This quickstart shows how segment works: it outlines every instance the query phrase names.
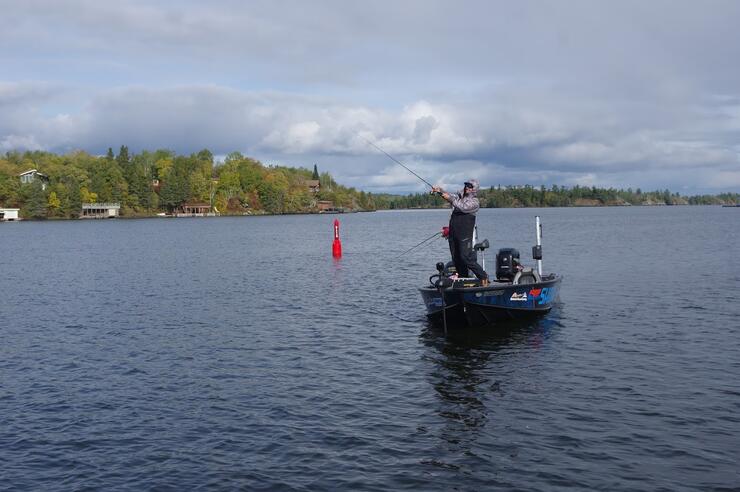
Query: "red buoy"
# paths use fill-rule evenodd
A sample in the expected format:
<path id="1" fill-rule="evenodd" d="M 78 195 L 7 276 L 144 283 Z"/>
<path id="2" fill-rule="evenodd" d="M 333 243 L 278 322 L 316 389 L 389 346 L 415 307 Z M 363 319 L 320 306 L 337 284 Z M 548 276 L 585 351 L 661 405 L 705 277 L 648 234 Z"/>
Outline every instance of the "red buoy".
<path id="1" fill-rule="evenodd" d="M 342 254 L 342 249 L 341 242 L 339 238 L 339 223 L 338 219 L 334 219 L 334 238 L 332 248 L 332 253 L 334 258 L 341 258 Z"/>

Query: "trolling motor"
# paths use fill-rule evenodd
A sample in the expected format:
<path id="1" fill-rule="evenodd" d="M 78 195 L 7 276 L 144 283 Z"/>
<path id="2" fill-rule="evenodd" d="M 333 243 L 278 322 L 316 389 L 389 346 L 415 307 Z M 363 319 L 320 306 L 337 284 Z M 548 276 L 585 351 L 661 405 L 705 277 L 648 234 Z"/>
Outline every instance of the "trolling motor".
<path id="1" fill-rule="evenodd" d="M 430 283 L 437 289 L 441 291 L 442 290 L 450 287 L 453 285 L 453 281 L 448 277 L 445 271 L 447 266 L 442 262 L 436 263 L 437 274 L 433 274 L 429 279 Z"/>
<path id="2" fill-rule="evenodd" d="M 453 285 L 453 281 L 445 275 L 445 264 L 442 262 L 437 262 L 435 266 L 439 274 L 432 275 L 430 278 L 430 282 L 436 275 L 438 278 L 433 284 L 440 294 L 442 302 L 442 314 L 445 337 L 447 334 L 447 317 L 446 319 L 447 310 L 445 298 L 444 289 L 451 287 Z"/>

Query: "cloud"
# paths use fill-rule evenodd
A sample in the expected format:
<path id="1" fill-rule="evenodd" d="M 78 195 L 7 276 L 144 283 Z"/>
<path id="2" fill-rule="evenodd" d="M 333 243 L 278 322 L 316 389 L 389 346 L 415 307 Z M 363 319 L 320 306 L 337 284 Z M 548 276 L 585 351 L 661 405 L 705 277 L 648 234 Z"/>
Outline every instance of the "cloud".
<path id="1" fill-rule="evenodd" d="M 363 175 L 373 187 L 411 186 L 417 179 L 367 144 L 367 139 L 398 158 L 406 159 L 432 179 L 452 183 L 476 174 L 484 181 L 491 168 L 510 179 L 553 180 L 560 183 L 609 182 L 608 176 L 632 171 L 681 172 L 695 168 L 724 170 L 738 165 L 738 152 L 731 137 L 735 134 L 733 119 L 697 119 L 691 106 L 684 107 L 685 118 L 695 124 L 683 124 L 680 135 L 661 128 L 632 127 L 633 113 L 623 120 L 614 113 L 604 120 L 588 119 L 590 125 L 579 124 L 580 118 L 596 110 L 591 103 L 581 106 L 573 100 L 571 113 L 561 113 L 555 107 L 511 105 L 504 99 L 490 101 L 481 109 L 479 104 L 417 101 L 395 112 L 366 106 L 345 105 L 331 99 L 290 94 L 245 92 L 217 86 L 192 86 L 161 89 L 131 87 L 99 92 L 78 113 L 43 116 L 44 98 L 29 97 L 35 90 L 4 89 L 0 102 L 15 119 L 4 118 L 2 125 L 2 149 L 21 148 L 62 151 L 82 148 L 97 153 L 125 144 L 134 151 L 167 147 L 185 153 L 207 148 L 221 155 L 238 149 L 248 155 L 326 160 L 326 156 L 337 156 L 335 173 L 349 179 Z M 339 161 L 348 162 L 363 158 L 381 174 L 362 175 L 361 167 L 341 167 Z M 643 108 L 630 107 L 630 111 L 656 111 L 651 105 Z M 728 135 L 728 141 L 717 140 L 716 133 Z M 707 187 L 722 181 L 705 179 Z M 50 101 L 57 97 L 46 93 Z"/>
<path id="2" fill-rule="evenodd" d="M 703 5 L 629 1 L 606 5 L 578 1 L 555 5 L 530 2 L 464 1 L 462 5 L 443 1 L 382 2 L 369 5 L 328 0 L 320 2 L 145 2 L 103 3 L 90 0 L 0 2 L 6 22 L 0 36 L 4 82 L 0 80 L 0 149 L 22 148 L 61 151 L 81 148 L 98 154 L 125 143 L 133 150 L 167 148 L 185 153 L 207 148 L 220 155 L 236 150 L 275 163 L 318 164 L 349 184 L 381 190 L 422 190 L 425 185 L 366 143 L 371 140 L 431 181 L 453 184 L 477 174 L 484 184 L 564 184 L 591 183 L 609 186 L 736 188 L 740 130 L 740 66 L 726 61 L 740 58 L 740 3 L 718 0 L 710 10 Z"/>

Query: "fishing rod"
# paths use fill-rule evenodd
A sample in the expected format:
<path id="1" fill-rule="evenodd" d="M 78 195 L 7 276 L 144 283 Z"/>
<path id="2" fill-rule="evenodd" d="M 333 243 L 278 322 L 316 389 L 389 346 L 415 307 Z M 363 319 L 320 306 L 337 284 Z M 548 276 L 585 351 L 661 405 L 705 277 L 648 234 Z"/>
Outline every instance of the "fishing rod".
<path id="1" fill-rule="evenodd" d="M 412 170 L 381 148 L 366 138 L 361 136 L 367 143 L 375 148 L 381 152 L 408 171 L 422 181 L 431 188 L 435 187 Z"/>
<path id="2" fill-rule="evenodd" d="M 420 246 L 440 235 L 444 233 L 444 231 L 440 231 L 422 241 L 411 248 L 398 255 L 397 258 L 399 258 Z"/>

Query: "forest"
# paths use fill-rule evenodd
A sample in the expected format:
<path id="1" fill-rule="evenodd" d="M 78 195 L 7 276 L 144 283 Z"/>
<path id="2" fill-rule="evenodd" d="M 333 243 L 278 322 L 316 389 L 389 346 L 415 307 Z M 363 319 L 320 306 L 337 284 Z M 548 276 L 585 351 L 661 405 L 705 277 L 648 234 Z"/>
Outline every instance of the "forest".
<path id="1" fill-rule="evenodd" d="M 726 193 L 715 195 L 684 196 L 667 190 L 644 191 L 639 188 L 624 190 L 620 189 L 576 186 L 566 187 L 556 185 L 535 187 L 530 185 L 499 186 L 480 189 L 478 196 L 482 208 L 549 207 L 658 205 L 732 205 L 740 202 L 740 193 Z M 379 195 L 375 197 L 376 202 L 383 203 L 384 208 L 396 209 L 415 208 L 434 208 L 443 203 L 440 198 L 427 194 L 416 194 L 405 196 Z"/>
<path id="2" fill-rule="evenodd" d="M 339 185 L 328 172 L 319 173 L 316 164 L 312 169 L 265 165 L 238 152 L 230 153 L 223 162 L 215 163 L 213 153 L 205 149 L 187 156 L 169 150 L 143 151 L 134 155 L 122 145 L 116 155 L 110 148 L 105 156 L 97 156 L 81 151 L 61 155 L 42 151 L 8 152 L 0 158 L 0 207 L 21 209 L 21 217 L 28 219 L 57 218 L 78 218 L 83 203 L 120 203 L 120 216 L 137 217 L 176 213 L 185 203 L 207 204 L 219 213 L 227 215 L 309 213 L 319 212 L 319 203 L 329 204 L 333 211 L 364 211 L 386 209 L 437 208 L 447 206 L 440 197 L 424 193 L 406 195 L 374 194 Z M 591 187 L 497 186 L 481 188 L 479 195 L 481 206 L 489 208 L 654 205 L 711 205 L 740 203 L 740 195 L 736 193 L 713 195 L 685 196 L 666 190 L 649 191 Z M 23 185 L 18 176 L 33 168 L 45 177 Z M 321 183 L 318 191 L 309 187 L 311 180 Z"/>
<path id="3" fill-rule="evenodd" d="M 120 203 L 120 216 L 151 216 L 160 213 L 172 214 L 185 203 L 202 203 L 210 205 L 220 214 L 275 214 L 316 212 L 319 201 L 331 202 L 331 208 L 341 210 L 376 210 L 373 194 L 338 185 L 328 173 L 319 173 L 315 164 L 313 170 L 278 166 L 265 166 L 258 161 L 236 152 L 229 154 L 222 163 L 216 164 L 212 153 L 207 149 L 184 157 L 168 150 L 146 151 L 132 155 L 126 146 L 121 146 L 117 155 L 110 148 L 105 156 L 95 156 L 80 151 L 62 155 L 41 151 L 9 152 L 0 158 L 0 207 L 20 208 L 22 218 L 78 218 L 83 203 Z M 19 175 L 34 168 L 45 177 L 26 184 L 21 183 Z M 307 184 L 312 180 L 320 181 L 320 190 L 314 193 Z"/>

